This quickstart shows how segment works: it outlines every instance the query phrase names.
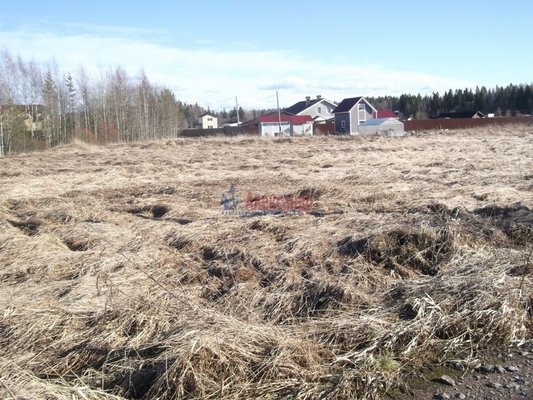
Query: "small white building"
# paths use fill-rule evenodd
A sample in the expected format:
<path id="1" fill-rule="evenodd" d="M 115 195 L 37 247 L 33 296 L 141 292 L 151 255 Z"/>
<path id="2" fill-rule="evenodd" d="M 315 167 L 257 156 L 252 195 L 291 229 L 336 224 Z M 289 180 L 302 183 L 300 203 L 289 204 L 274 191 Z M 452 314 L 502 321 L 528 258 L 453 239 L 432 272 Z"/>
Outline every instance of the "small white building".
<path id="1" fill-rule="evenodd" d="M 400 136 L 404 135 L 404 126 L 403 122 L 397 119 L 393 118 L 377 118 L 373 119 L 370 119 L 360 124 L 358 128 L 358 133 L 361 135 L 373 135 L 396 136 Z"/>
<path id="2" fill-rule="evenodd" d="M 200 115 L 198 120 L 198 124 L 199 128 L 204 129 L 217 129 L 218 127 L 218 118 L 214 115 L 210 113 L 205 113 L 201 115 Z"/>
<path id="3" fill-rule="evenodd" d="M 257 125 L 258 133 L 262 136 L 286 136 L 290 136 L 313 135 L 313 120 L 311 116 L 305 115 L 289 115 L 282 113 L 278 116 L 278 112 L 261 116 L 253 122 Z"/>

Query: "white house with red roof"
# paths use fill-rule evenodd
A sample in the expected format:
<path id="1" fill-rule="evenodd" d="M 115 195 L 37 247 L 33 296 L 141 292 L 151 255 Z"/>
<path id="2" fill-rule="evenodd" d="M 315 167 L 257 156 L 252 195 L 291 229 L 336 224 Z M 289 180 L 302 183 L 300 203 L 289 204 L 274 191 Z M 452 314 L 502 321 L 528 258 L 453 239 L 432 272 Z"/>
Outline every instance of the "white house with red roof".
<path id="1" fill-rule="evenodd" d="M 284 113 L 270 113 L 259 117 L 248 123 L 257 125 L 259 135 L 264 136 L 290 136 L 313 135 L 313 118 L 308 115 L 291 115 Z"/>

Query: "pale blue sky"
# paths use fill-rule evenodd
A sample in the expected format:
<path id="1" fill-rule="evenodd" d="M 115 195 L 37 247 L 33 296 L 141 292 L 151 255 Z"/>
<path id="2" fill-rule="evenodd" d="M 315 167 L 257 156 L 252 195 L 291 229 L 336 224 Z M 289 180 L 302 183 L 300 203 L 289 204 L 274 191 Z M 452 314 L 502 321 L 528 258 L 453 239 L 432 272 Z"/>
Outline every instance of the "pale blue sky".
<path id="1" fill-rule="evenodd" d="M 133 77 L 143 68 L 151 82 L 171 88 L 180 100 L 199 104 L 215 110 L 233 107 L 236 95 L 242 108 L 275 107 L 275 91 L 279 92 L 281 106 L 288 106 L 306 96 L 319 95 L 340 102 L 344 97 L 429 93 L 436 91 L 485 85 L 490 87 L 533 82 L 533 0 L 496 0 L 400 1 L 382 0 L 378 2 L 353 0 L 321 1 L 242 0 L 184 1 L 45 0 L 20 2 L 3 0 L 0 17 L 0 50 L 6 49 L 13 55 L 43 63 L 55 63 L 62 72 L 76 72 L 82 66 L 94 77 L 120 65 Z"/>

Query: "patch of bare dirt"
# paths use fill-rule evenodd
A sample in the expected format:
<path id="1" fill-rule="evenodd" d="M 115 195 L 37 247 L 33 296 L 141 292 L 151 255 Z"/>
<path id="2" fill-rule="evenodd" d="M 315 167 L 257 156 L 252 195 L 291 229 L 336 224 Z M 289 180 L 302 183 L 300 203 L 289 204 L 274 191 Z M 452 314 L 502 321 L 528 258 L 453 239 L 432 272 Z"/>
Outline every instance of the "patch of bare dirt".
<path id="1" fill-rule="evenodd" d="M 483 352 L 483 359 L 470 366 L 457 362 L 453 362 L 441 367 L 431 366 L 414 371 L 411 376 L 407 378 L 402 386 L 390 391 L 384 398 L 388 399 L 403 400 L 412 399 L 416 400 L 445 399 L 498 399 L 521 400 L 533 398 L 533 343 L 529 342 L 519 346 L 506 349 L 495 349 Z"/>

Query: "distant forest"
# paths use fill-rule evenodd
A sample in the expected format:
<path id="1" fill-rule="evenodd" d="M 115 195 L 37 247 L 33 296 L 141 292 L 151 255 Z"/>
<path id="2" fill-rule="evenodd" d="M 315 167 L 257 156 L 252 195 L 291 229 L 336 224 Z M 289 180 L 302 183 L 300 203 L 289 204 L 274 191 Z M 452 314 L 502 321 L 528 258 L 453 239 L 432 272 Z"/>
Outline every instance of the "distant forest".
<path id="1" fill-rule="evenodd" d="M 485 114 L 492 113 L 496 116 L 506 116 L 531 115 L 533 107 L 533 84 L 527 84 L 515 85 L 511 84 L 505 87 L 487 88 L 483 86 L 477 87 L 473 90 L 468 88 L 463 89 L 449 90 L 443 94 L 435 93 L 426 96 L 407 94 L 403 94 L 398 97 L 387 96 L 381 97 L 370 97 L 366 98 L 378 109 L 388 109 L 399 112 L 400 117 L 419 119 L 434 118 L 445 112 L 464 111 L 480 111 Z"/>
<path id="2" fill-rule="evenodd" d="M 136 76 L 129 76 L 122 67 L 100 73 L 98 77 L 90 76 L 82 67 L 74 73 L 60 73 L 55 65 L 44 66 L 13 56 L 5 50 L 0 53 L 0 156 L 66 144 L 76 139 L 97 143 L 126 142 L 176 137 L 181 129 L 195 126 L 201 113 L 210 112 L 219 117 L 219 123 L 237 122 L 237 111 L 242 122 L 275 110 L 257 109 L 208 110 L 197 104 L 188 104 L 176 99 L 174 93 L 167 88 L 151 84 L 143 70 Z M 531 114 L 533 106 L 533 85 L 511 85 L 505 87 L 450 90 L 443 94 L 435 93 L 423 96 L 407 94 L 396 97 L 390 96 L 367 98 L 378 109 L 397 110 L 402 118 L 424 119 L 438 116 L 441 112 L 474 110 L 501 116 Z"/>

